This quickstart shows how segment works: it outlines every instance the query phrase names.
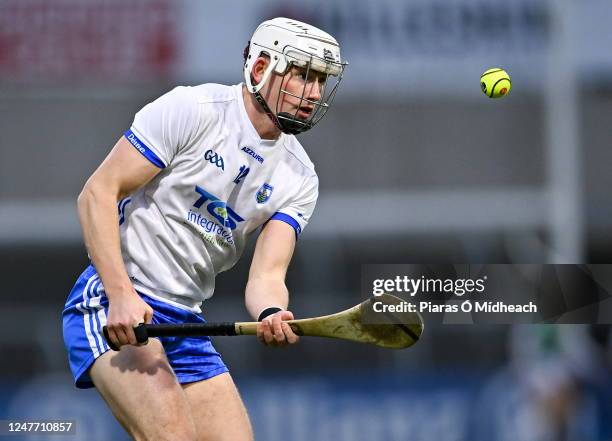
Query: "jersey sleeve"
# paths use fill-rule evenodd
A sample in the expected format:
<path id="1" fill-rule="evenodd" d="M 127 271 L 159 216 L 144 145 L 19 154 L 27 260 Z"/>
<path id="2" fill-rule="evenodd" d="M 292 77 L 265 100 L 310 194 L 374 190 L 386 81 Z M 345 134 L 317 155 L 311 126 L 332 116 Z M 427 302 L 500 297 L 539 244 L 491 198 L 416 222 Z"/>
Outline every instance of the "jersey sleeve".
<path id="1" fill-rule="evenodd" d="M 189 92 L 189 87 L 176 87 L 176 88 L 143 107 L 135 116 L 132 126 L 123 134 L 133 146 L 150 161 L 159 168 L 164 168 L 169 165 L 180 150 L 188 144 L 198 122 L 198 108 L 197 101 Z"/>
<path id="2" fill-rule="evenodd" d="M 308 223 L 314 211 L 318 196 L 318 177 L 313 175 L 307 178 L 302 188 L 295 198 L 284 207 L 278 210 L 270 219 L 282 221 L 290 225 L 295 230 L 296 240 Z"/>

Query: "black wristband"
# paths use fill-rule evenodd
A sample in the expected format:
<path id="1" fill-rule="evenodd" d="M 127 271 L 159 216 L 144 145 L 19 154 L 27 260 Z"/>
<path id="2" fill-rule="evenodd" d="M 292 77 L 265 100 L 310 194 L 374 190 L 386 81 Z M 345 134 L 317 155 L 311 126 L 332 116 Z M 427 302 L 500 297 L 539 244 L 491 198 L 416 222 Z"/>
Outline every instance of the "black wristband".
<path id="1" fill-rule="evenodd" d="M 271 307 L 267 308 L 261 312 L 258 318 L 259 323 L 260 322 L 265 318 L 268 316 L 280 311 L 284 310 L 283 309 L 278 307 Z"/>

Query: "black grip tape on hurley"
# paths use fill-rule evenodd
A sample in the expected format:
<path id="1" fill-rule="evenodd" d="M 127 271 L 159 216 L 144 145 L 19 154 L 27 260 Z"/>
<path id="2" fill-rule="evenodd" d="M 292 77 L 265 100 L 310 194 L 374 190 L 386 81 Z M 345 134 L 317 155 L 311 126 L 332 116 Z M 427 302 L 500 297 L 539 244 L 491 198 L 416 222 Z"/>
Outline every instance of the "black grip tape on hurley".
<path id="1" fill-rule="evenodd" d="M 133 328 L 136 339 L 139 344 L 146 344 L 149 337 L 186 337 L 209 336 L 236 336 L 235 323 L 231 322 L 222 322 L 220 323 L 193 323 L 171 324 L 141 324 Z M 104 338 L 111 349 L 115 351 L 120 350 L 111 341 L 108 334 L 106 325 L 103 329 Z"/>
<path id="2" fill-rule="evenodd" d="M 186 337 L 209 336 L 232 336 L 236 335 L 235 327 L 235 323 L 231 322 L 223 322 L 219 323 L 192 323 L 170 324 L 166 324 L 146 325 L 146 330 L 149 337 Z"/>
<path id="3" fill-rule="evenodd" d="M 148 326 L 143 323 L 140 324 L 134 328 L 134 333 L 138 344 L 146 344 L 148 341 L 148 332 L 147 327 Z"/>

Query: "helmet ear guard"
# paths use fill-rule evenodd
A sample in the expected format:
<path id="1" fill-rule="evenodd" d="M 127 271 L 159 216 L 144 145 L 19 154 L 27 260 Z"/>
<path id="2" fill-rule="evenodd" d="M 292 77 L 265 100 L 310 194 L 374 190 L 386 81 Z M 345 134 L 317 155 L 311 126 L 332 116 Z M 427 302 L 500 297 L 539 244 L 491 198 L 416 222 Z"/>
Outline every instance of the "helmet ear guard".
<path id="1" fill-rule="evenodd" d="M 323 118 L 334 98 L 344 70 L 348 63 L 342 61 L 338 43 L 332 36 L 311 25 L 284 18 L 277 18 L 262 23 L 256 30 L 244 51 L 244 77 L 247 90 L 252 93 L 275 125 L 284 133 L 293 134 L 301 133 L 311 128 Z M 279 88 L 275 112 L 272 111 L 260 92 L 273 73 L 284 76 L 288 74 L 293 66 L 306 70 L 306 79 L 310 78 L 310 72 L 315 71 L 327 75 L 320 92 L 321 98 L 315 102 L 305 97 L 308 81 L 305 80 L 301 95 L 283 89 L 282 82 Z M 257 58 L 263 53 L 270 57 L 270 61 L 259 83 L 253 84 L 252 69 Z M 281 96 L 287 95 L 300 100 L 295 113 L 280 112 Z M 298 112 L 304 103 L 313 111 L 307 119 L 298 118 Z M 330 92 L 326 93 L 331 75 L 336 81 Z"/>
<path id="2" fill-rule="evenodd" d="M 258 84 L 253 84 L 253 79 L 251 71 L 253 64 L 245 63 L 244 71 L 245 83 L 247 88 L 250 93 L 258 93 L 263 87 L 278 64 L 279 58 L 275 56 L 276 60 L 271 59 L 269 64 L 264 72 L 261 80 Z M 250 55 L 246 56 L 250 58 Z"/>

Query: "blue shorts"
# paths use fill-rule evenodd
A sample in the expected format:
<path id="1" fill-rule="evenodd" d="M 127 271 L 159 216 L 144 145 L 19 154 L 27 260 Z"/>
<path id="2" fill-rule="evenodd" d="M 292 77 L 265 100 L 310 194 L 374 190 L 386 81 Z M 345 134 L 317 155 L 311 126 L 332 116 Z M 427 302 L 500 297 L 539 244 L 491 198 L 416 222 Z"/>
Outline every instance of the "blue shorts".
<path id="1" fill-rule="evenodd" d="M 103 337 L 102 328 L 106 323 L 106 316 L 108 309 L 108 300 L 100 279 L 94 267 L 90 265 L 80 276 L 69 295 L 63 313 L 63 333 L 65 345 L 68 352 L 70 366 L 77 388 L 90 388 L 94 386 L 89 375 L 89 370 L 97 358 L 110 349 Z M 179 383 L 188 383 L 207 379 L 229 371 L 214 347 L 209 337 L 164 337 L 159 339 L 163 346 L 167 357 Z M 153 308 L 154 312 L 152 323 L 169 323 L 206 322 L 203 318 L 192 312 L 174 306 L 139 293 L 145 302 Z"/>

